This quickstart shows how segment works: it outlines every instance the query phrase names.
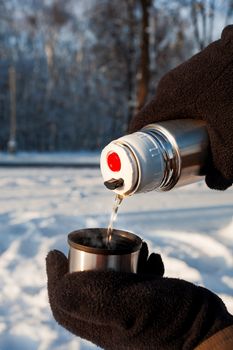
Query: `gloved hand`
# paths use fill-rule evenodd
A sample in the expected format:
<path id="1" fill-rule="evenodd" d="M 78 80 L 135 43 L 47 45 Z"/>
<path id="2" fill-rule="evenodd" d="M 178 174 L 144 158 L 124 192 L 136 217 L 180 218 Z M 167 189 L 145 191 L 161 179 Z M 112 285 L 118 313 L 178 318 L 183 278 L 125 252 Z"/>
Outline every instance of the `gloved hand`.
<path id="1" fill-rule="evenodd" d="M 171 278 L 163 278 L 164 267 L 160 255 L 152 254 L 147 261 L 148 252 L 145 243 L 140 259 L 140 268 L 138 274 L 109 271 L 103 272 L 92 271 L 68 273 L 68 260 L 60 251 L 51 251 L 47 257 L 48 293 L 52 312 L 57 322 L 71 332 L 94 343 L 102 348 L 112 350 L 122 350 L 126 349 L 139 350 L 176 350 L 180 349 L 190 350 L 219 330 L 233 324 L 233 317 L 227 311 L 221 299 L 206 289 L 182 280 Z"/>
<path id="2" fill-rule="evenodd" d="M 233 24 L 224 29 L 220 40 L 214 42 L 201 52 L 169 72 L 160 80 L 155 96 L 132 120 L 129 131 L 133 132 L 152 122 L 167 120 L 189 118 L 202 120 L 206 121 L 210 140 L 211 151 L 206 170 L 206 183 L 210 188 L 223 190 L 232 185 L 233 181 L 233 58 Z"/>

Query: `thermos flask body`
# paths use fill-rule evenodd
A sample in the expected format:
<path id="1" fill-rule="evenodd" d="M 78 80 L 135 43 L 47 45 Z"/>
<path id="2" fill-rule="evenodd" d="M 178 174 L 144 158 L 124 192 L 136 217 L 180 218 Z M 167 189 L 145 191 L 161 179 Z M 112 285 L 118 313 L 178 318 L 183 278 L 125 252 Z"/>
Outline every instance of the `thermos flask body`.
<path id="1" fill-rule="evenodd" d="M 139 131 L 122 137 L 113 141 L 104 148 L 101 154 L 101 171 L 106 186 L 118 194 L 124 196 L 156 190 L 159 191 L 168 191 L 175 187 L 181 186 L 201 180 L 204 175 L 203 169 L 207 158 L 209 145 L 209 140 L 205 122 L 188 119 L 173 120 L 161 122 L 148 125 Z"/>

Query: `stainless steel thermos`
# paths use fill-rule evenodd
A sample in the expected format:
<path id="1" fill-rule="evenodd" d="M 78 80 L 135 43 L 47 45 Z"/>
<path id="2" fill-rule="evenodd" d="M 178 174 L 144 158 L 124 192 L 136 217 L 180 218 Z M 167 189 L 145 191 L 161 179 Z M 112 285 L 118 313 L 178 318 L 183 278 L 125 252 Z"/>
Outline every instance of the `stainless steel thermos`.
<path id="1" fill-rule="evenodd" d="M 198 181 L 204 177 L 203 168 L 208 153 L 209 141 L 205 123 L 202 121 L 197 121 L 189 119 L 176 120 L 161 122 L 148 125 L 139 131 L 122 137 L 109 143 L 102 151 L 100 161 L 102 174 L 106 187 L 120 195 L 124 196 L 156 190 L 159 191 L 167 191 L 175 187 L 180 186 Z"/>

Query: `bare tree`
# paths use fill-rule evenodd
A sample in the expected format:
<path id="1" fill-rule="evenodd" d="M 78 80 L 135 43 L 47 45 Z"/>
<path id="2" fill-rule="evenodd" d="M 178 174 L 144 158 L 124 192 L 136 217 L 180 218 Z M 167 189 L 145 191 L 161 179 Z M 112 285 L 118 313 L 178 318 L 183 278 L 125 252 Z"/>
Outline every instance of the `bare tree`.
<path id="1" fill-rule="evenodd" d="M 151 0 L 140 0 L 142 10 L 141 25 L 141 41 L 140 48 L 141 50 L 140 55 L 140 59 L 139 68 L 137 76 L 137 93 L 136 112 L 142 108 L 146 101 L 147 96 L 148 96 L 150 76 L 150 58 L 149 35 L 149 27 L 150 9 L 152 4 Z"/>
<path id="2" fill-rule="evenodd" d="M 137 34 L 137 21 L 135 17 L 136 0 L 127 0 L 126 3 L 128 22 L 128 36 L 127 41 L 128 49 L 125 57 L 127 77 L 126 84 L 127 82 L 127 90 L 128 110 L 126 123 L 124 129 L 127 130 L 131 119 L 133 115 L 136 105 L 135 87 L 136 57 L 136 51 L 135 42 Z"/>
<path id="3" fill-rule="evenodd" d="M 12 65 L 9 69 L 9 78 L 10 98 L 10 134 L 8 144 L 8 150 L 11 154 L 16 152 L 16 74 L 15 69 Z"/>
<path id="4" fill-rule="evenodd" d="M 233 11 L 233 0 L 228 0 L 226 11 L 226 16 L 225 23 L 226 25 L 229 24 L 230 19 L 232 19 Z"/>
<path id="5" fill-rule="evenodd" d="M 194 33 L 194 37 L 196 41 L 197 46 L 199 50 L 203 50 L 213 39 L 214 22 L 215 18 L 216 6 L 215 0 L 191 0 L 191 17 Z"/>

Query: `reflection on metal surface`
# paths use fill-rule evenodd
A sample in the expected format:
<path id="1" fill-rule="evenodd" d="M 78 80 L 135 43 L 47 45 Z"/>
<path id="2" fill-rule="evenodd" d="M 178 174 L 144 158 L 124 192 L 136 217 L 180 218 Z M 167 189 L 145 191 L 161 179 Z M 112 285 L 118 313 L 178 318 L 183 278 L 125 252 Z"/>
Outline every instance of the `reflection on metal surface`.
<path id="1" fill-rule="evenodd" d="M 113 230 L 112 241 L 112 248 L 110 245 L 110 249 L 105 246 L 106 240 L 107 229 L 84 229 L 82 230 L 75 231 L 68 235 L 68 241 L 70 246 L 69 257 L 69 272 L 92 270 L 96 270 L 100 271 L 107 270 L 112 270 L 124 272 L 131 272 L 136 273 L 137 269 L 138 259 L 142 241 L 139 237 L 129 232 L 117 230 Z M 94 248 L 97 239 L 103 241 L 103 247 Z M 94 239 L 89 239 L 91 234 Z M 85 241 L 85 245 L 81 244 Z"/>

